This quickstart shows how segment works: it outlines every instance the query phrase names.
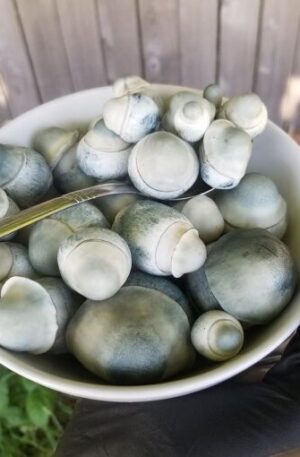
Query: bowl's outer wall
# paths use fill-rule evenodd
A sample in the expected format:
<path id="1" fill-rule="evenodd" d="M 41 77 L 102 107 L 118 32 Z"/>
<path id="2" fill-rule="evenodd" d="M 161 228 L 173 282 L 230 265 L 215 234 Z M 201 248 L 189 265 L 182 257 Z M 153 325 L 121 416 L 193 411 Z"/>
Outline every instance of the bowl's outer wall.
<path id="1" fill-rule="evenodd" d="M 257 334 L 246 343 L 241 353 L 232 359 L 223 363 L 214 365 L 204 370 L 184 375 L 174 380 L 153 385 L 139 386 L 113 386 L 102 384 L 100 380 L 91 376 L 75 362 L 68 358 L 48 356 L 33 356 L 26 354 L 17 354 L 0 348 L 0 363 L 14 371 L 38 383 L 70 395 L 98 400 L 131 402 L 132 401 L 148 401 L 174 397 L 201 390 L 221 382 L 239 373 L 263 358 L 285 340 L 297 327 L 300 321 L 300 297 L 298 291 L 293 300 L 277 319 L 267 326 L 263 327 Z M 286 240 L 291 249 L 299 270 L 300 264 L 300 150 L 296 143 L 270 121 L 265 132 L 254 140 L 254 151 L 247 171 L 259 171 L 273 178 L 287 201 L 289 210 L 289 227 Z M 0 142 L 25 146 L 30 144 L 33 136 L 38 130 L 50 126 L 87 126 L 90 121 L 101 113 L 103 104 L 112 94 L 110 86 L 88 90 L 63 97 L 40 106 L 20 116 L 0 129 Z M 158 91 L 171 94 L 180 88 L 173 86 L 156 85 Z"/>

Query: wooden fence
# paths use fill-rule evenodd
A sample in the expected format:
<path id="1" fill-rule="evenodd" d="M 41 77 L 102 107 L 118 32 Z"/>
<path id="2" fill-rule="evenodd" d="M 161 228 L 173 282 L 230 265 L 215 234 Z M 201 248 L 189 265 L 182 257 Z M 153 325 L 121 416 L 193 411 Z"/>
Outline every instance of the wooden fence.
<path id="1" fill-rule="evenodd" d="M 127 74 L 141 74 L 150 81 L 178 83 L 201 88 L 208 83 L 218 81 L 228 95 L 238 92 L 255 90 L 262 96 L 274 121 L 292 131 L 300 129 L 300 0 L 0 0 L 0 123 L 21 113 L 40 103 L 71 92 L 109 83 L 119 76 Z"/>

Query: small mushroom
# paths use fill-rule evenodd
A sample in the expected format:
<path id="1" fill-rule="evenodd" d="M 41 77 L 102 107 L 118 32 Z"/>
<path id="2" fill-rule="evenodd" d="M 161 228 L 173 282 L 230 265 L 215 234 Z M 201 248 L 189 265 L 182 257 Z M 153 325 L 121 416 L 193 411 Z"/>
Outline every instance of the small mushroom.
<path id="1" fill-rule="evenodd" d="M 206 86 L 203 92 L 203 97 L 215 105 L 217 109 L 221 107 L 223 96 L 223 92 L 219 85 L 215 84 L 211 84 L 207 86 Z"/>
<path id="2" fill-rule="evenodd" d="M 0 245 L 0 281 L 2 282 L 7 279 L 13 276 L 22 276 L 30 278 L 34 278 L 36 274 L 29 260 L 27 249 L 22 245 L 18 243 L 12 242 L 1 242 Z"/>
<path id="3" fill-rule="evenodd" d="M 265 129 L 268 119 L 268 115 L 266 107 L 258 95 L 254 93 L 247 93 L 230 98 L 223 106 L 219 114 L 219 117 L 229 120 L 238 127 L 244 130 L 252 139 L 259 134 Z"/>
<path id="4" fill-rule="evenodd" d="M 289 302 L 295 290 L 297 274 L 295 264 L 288 249 L 283 242 L 266 230 L 261 229 L 233 230 L 214 243 L 208 254 L 207 259 L 203 268 L 208 290 L 207 294 L 202 293 L 199 301 L 212 296 L 221 308 L 242 322 L 250 325 L 263 324 L 267 323 L 277 316 Z M 196 272 L 193 279 L 197 279 Z M 207 302 L 207 309 L 211 303 Z"/>
<path id="5" fill-rule="evenodd" d="M 168 378 L 192 366 L 195 358 L 195 353 L 190 342 L 190 326 L 186 315 L 177 303 L 161 292 L 141 287 L 123 287 L 118 293 L 108 300 L 92 302 L 88 300 L 83 304 L 69 323 L 67 331 L 67 343 L 70 350 L 86 368 L 108 382 L 116 384 L 141 384 L 157 382 Z"/>
<path id="6" fill-rule="evenodd" d="M 199 195 L 190 199 L 186 202 L 184 202 L 181 213 L 188 218 L 194 227 L 198 230 L 199 236 L 205 244 L 207 244 L 218 239 L 222 234 L 224 230 L 224 219 L 217 205 L 212 199 L 205 195 Z"/>
<path id="7" fill-rule="evenodd" d="M 28 247 L 30 260 L 35 269 L 43 275 L 52 276 L 59 276 L 59 271 L 57 261 L 57 255 L 59 247 L 63 240 L 78 231 L 90 226 L 96 226 L 108 227 L 106 219 L 98 208 L 88 202 L 85 202 L 55 214 L 35 224 L 30 233 Z"/>
<path id="8" fill-rule="evenodd" d="M 131 93 L 135 93 L 140 92 L 140 90 L 146 87 L 150 86 L 150 85 L 147 81 L 140 77 L 135 75 L 124 77 L 123 77 L 116 80 L 113 84 L 112 89 L 114 97 L 119 97 L 130 94 Z"/>
<path id="9" fill-rule="evenodd" d="M 101 180 L 114 179 L 121 179 L 127 176 L 128 159 L 131 149 L 130 144 L 126 142 L 120 137 L 106 127 L 102 118 L 95 123 L 95 125 L 86 134 L 81 140 L 78 145 L 77 152 L 77 157 L 79 166 L 86 175 L 94 177 Z"/>
<path id="10" fill-rule="evenodd" d="M 92 300 L 104 300 L 114 295 L 121 287 L 125 282 L 131 270 L 131 254 L 127 244 L 119 235 L 107 229 L 101 228 L 91 227 L 76 233 L 65 239 L 60 245 L 57 259 L 60 272 L 63 279 L 69 286 L 80 294 Z"/>
<path id="11" fill-rule="evenodd" d="M 165 200 L 175 198 L 181 195 L 193 185 L 197 179 L 199 172 L 199 162 L 196 154 L 191 145 L 171 133 L 160 131 L 148 135 L 136 144 L 133 148 L 129 157 L 128 168 L 128 174 L 135 187 L 143 193 L 152 197 Z"/>
<path id="12" fill-rule="evenodd" d="M 59 353 L 68 351 L 65 344 L 65 331 L 66 325 L 78 307 L 78 300 L 74 295 L 60 279 L 56 278 L 43 278 L 35 281 L 31 279 L 22 277 L 12 277 L 6 281 L 1 290 L 0 309 L 0 345 L 10 350 L 40 354 L 44 353 L 48 351 Z"/>
<path id="13" fill-rule="evenodd" d="M 52 184 L 52 173 L 47 163 L 42 155 L 32 149 L 23 147 L 0 144 L 0 187 L 4 189 L 15 202 L 22 208 L 31 206 L 42 200 L 44 196 L 48 191 Z"/>
<path id="14" fill-rule="evenodd" d="M 113 224 L 113 229 L 123 237 L 127 242 L 131 250 L 134 265 L 141 270 L 152 274 L 164 276 L 171 275 L 177 278 L 188 272 L 194 271 L 201 267 L 206 258 L 206 249 L 204 244 L 200 239 L 197 231 L 192 225 L 187 218 L 177 211 L 163 204 L 147 200 L 143 200 L 130 205 L 118 213 Z"/>
<path id="15" fill-rule="evenodd" d="M 201 315 L 194 324 L 191 333 L 191 340 L 194 347 L 200 354 L 209 359 L 215 361 L 225 361 L 235 356 L 242 348 L 244 340 L 244 334 L 243 329 L 238 320 L 226 312 L 216 310 L 218 311 L 209 311 Z"/>
<path id="16" fill-rule="evenodd" d="M 225 226 L 227 231 L 239 228 L 264 228 L 280 238 L 284 235 L 287 225 L 287 206 L 276 185 L 269 177 L 258 173 L 249 173 L 244 176 L 236 188 L 226 191 L 218 191 L 214 197 L 217 204 L 225 220 Z"/>
<path id="17" fill-rule="evenodd" d="M 193 142 L 199 141 L 203 136 L 206 130 L 214 118 L 216 110 L 214 104 L 197 94 L 186 91 L 182 91 L 174 95 L 171 99 L 168 110 L 163 118 L 162 123 L 163 128 L 168 131 L 174 133 L 186 141 Z"/>
<path id="18" fill-rule="evenodd" d="M 38 132 L 35 136 L 33 140 L 33 148 L 37 151 L 42 154 L 50 166 L 51 170 L 55 169 L 55 168 L 66 152 L 72 147 L 73 147 L 78 140 L 79 136 L 79 132 L 77 130 L 71 131 L 58 127 L 50 127 L 42 130 Z"/>
<path id="19" fill-rule="evenodd" d="M 0 220 L 18 213 L 20 210 L 17 204 L 8 196 L 4 190 L 0 188 Z M 8 235 L 1 238 L 1 241 L 9 240 L 13 238 L 15 236 L 16 232 L 13 233 Z"/>
<path id="20" fill-rule="evenodd" d="M 252 147 L 251 139 L 248 134 L 239 128 L 235 127 L 232 123 L 226 120 L 217 120 L 212 122 L 206 131 L 199 150 L 201 169 L 201 176 L 204 181 L 212 187 L 220 189 L 229 189 L 237 186 L 244 175 L 251 155 Z"/>
<path id="21" fill-rule="evenodd" d="M 148 96 L 139 94 L 131 94 L 120 97 L 111 99 L 106 102 L 103 108 L 103 119 L 106 127 L 118 135 L 125 141 L 128 143 L 134 143 L 138 141 L 148 134 L 156 129 L 159 123 L 159 109 L 155 102 Z"/>
<path id="22" fill-rule="evenodd" d="M 111 225 L 112 225 L 116 216 L 122 209 L 139 200 L 142 198 L 140 195 L 134 194 L 129 194 L 123 193 L 125 194 L 121 194 L 109 195 L 98 198 L 94 200 L 94 204 L 99 208 L 106 218 Z"/>

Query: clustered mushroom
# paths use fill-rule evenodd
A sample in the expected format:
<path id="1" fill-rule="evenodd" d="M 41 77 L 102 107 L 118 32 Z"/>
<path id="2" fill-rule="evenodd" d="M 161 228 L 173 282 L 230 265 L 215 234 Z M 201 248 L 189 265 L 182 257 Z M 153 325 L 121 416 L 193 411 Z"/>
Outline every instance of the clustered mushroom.
<path id="1" fill-rule="evenodd" d="M 84 134 L 60 127 L 50 126 L 36 133 L 31 148 L 0 144 L 0 220 L 46 198 L 56 190 L 64 193 L 109 180 L 131 180 L 137 194 L 107 195 L 89 203 L 82 203 L 35 223 L 27 233 L 28 243 L 22 233 L 17 233 L 13 242 L 3 238 L 0 243 L 0 343 L 4 348 L 36 354 L 70 352 L 90 371 L 109 383 L 132 384 L 160 382 L 192 367 L 195 362 L 204 363 L 204 358 L 223 363 L 242 350 L 248 327 L 266 324 L 275 318 L 290 301 L 296 286 L 296 268 L 288 248 L 281 240 L 288 225 L 287 205 L 275 183 L 267 176 L 257 173 L 246 173 L 255 137 L 263 131 L 267 122 L 267 109 L 257 94 L 242 94 L 226 100 L 219 86 L 211 83 L 203 92 L 188 90 L 167 91 L 165 95 L 137 75 L 116 80 L 113 86 L 113 97 L 105 103 L 99 117 L 93 120 Z M 207 195 L 196 190 L 202 182 L 213 188 Z"/>

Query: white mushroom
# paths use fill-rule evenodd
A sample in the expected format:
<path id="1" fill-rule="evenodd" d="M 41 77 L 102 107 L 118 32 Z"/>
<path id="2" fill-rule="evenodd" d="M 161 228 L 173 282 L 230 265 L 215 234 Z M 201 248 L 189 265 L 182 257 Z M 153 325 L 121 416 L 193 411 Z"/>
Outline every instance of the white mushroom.
<path id="1" fill-rule="evenodd" d="M 1 290 L 0 309 L 0 345 L 8 349 L 16 351 L 29 352 L 36 354 L 41 354 L 49 351 L 57 353 L 66 352 L 65 339 L 65 331 L 66 325 L 78 307 L 78 301 L 64 283 L 60 280 L 56 278 L 44 278 L 34 281 L 30 279 L 22 277 L 12 277 L 6 281 Z"/>
<path id="2" fill-rule="evenodd" d="M 252 139 L 259 134 L 265 129 L 268 119 L 268 115 L 266 107 L 258 95 L 254 93 L 247 93 L 230 98 L 222 107 L 219 116 L 230 121 L 238 127 L 244 130 Z"/>
<path id="3" fill-rule="evenodd" d="M 112 88 L 113 93 L 114 97 L 120 97 L 126 95 L 130 93 L 135 93 L 139 92 L 146 87 L 150 86 L 150 85 L 147 81 L 140 77 L 135 75 L 124 77 L 118 79 L 113 83 Z"/>
<path id="4" fill-rule="evenodd" d="M 134 265 L 141 270 L 149 273 L 163 276 L 172 275 L 177 278 L 188 272 L 194 271 L 201 267 L 206 258 L 206 249 L 204 244 L 200 239 L 197 231 L 192 225 L 187 218 L 177 211 L 163 204 L 147 200 L 143 200 L 130 205 L 121 211 L 116 217 L 112 228 L 121 235 L 127 242 L 131 250 Z"/>
<path id="5" fill-rule="evenodd" d="M 162 127 L 166 130 L 176 134 L 186 141 L 193 142 L 199 141 L 203 136 L 206 130 L 214 118 L 216 110 L 214 104 L 199 95 L 186 91 L 176 93 L 171 99 L 169 108 L 162 120 Z"/>
<path id="6" fill-rule="evenodd" d="M 75 232 L 81 230 L 86 227 L 98 225 L 97 226 L 107 227 L 108 223 L 100 210 L 90 203 L 85 202 L 60 212 L 35 224 L 30 233 L 28 247 L 30 260 L 35 269 L 43 275 L 55 276 L 59 275 L 59 271 L 57 263 L 57 255 L 59 247 L 63 240 L 71 235 Z"/>
<path id="7" fill-rule="evenodd" d="M 36 274 L 29 260 L 27 249 L 22 245 L 18 243 L 12 242 L 0 242 L 0 281 L 4 282 L 4 280 L 13 276 L 22 276 L 30 278 L 34 278 Z"/>
<path id="8" fill-rule="evenodd" d="M 199 162 L 196 154 L 191 145 L 171 133 L 160 131 L 148 135 L 136 144 L 133 148 L 129 157 L 128 168 L 128 174 L 135 187 L 143 193 L 158 199 L 171 199 L 180 196 L 194 184 L 199 174 Z"/>
<path id="9" fill-rule="evenodd" d="M 79 133 L 77 130 L 71 131 L 58 127 L 50 127 L 42 130 L 38 132 L 35 136 L 33 140 L 33 148 L 44 156 L 50 167 L 52 171 L 62 158 L 65 153 L 77 142 L 79 137 Z"/>
<path id="10" fill-rule="evenodd" d="M 280 238 L 284 235 L 287 225 L 287 206 L 276 185 L 271 179 L 264 175 L 257 173 L 249 173 L 244 176 L 238 186 L 233 189 L 226 191 L 218 191 L 214 197 L 225 220 L 225 226 L 228 231 L 233 229 L 242 228 L 263 228 L 268 230 Z"/>
<path id="11" fill-rule="evenodd" d="M 189 199 L 186 203 L 185 201 L 181 210 L 182 214 L 188 218 L 192 224 L 198 231 L 200 237 L 205 244 L 210 243 L 218 238 L 222 235 L 224 228 L 224 219 L 217 205 L 212 199 L 205 195 L 199 195 Z"/>
<path id="12" fill-rule="evenodd" d="M 112 224 L 116 216 L 122 209 L 139 200 L 142 198 L 140 195 L 134 194 L 127 194 L 125 193 L 123 194 L 107 195 L 94 200 L 94 204 L 99 208 L 106 218 L 110 224 Z"/>
<path id="13" fill-rule="evenodd" d="M 251 139 L 247 133 L 236 127 L 230 122 L 226 120 L 215 120 L 206 131 L 199 149 L 201 169 L 201 175 L 203 180 L 212 187 L 220 189 L 229 189 L 237 186 L 244 175 L 251 155 L 252 147 Z"/>
<path id="14" fill-rule="evenodd" d="M 51 171 L 47 163 L 41 154 L 29 148 L 0 144 L 0 187 L 4 189 L 15 202 L 21 207 L 26 207 L 31 206 L 42 200 L 52 184 L 52 176 Z"/>
<path id="15" fill-rule="evenodd" d="M 17 204 L 8 196 L 4 190 L 0 188 L 0 220 L 13 215 L 19 212 L 20 210 Z M 13 238 L 15 236 L 16 232 L 13 233 L 1 238 L 2 241 L 9 240 Z"/>
<path id="16" fill-rule="evenodd" d="M 205 357 L 214 361 L 224 361 L 233 357 L 241 350 L 244 340 L 244 334 L 242 326 L 237 319 L 225 312 L 216 310 L 218 311 L 209 311 L 203 314 L 197 319 L 192 328 L 191 337 L 192 342 L 196 350 Z"/>
<path id="17" fill-rule="evenodd" d="M 59 248 L 57 260 L 61 275 L 65 282 L 73 289 L 82 295 L 92 300 L 103 300 L 108 298 L 115 294 L 125 282 L 131 270 L 131 254 L 127 244 L 119 235 L 107 229 L 92 227 L 94 228 L 88 228 L 69 237 L 62 242 Z"/>
<path id="18" fill-rule="evenodd" d="M 125 141 L 129 143 L 135 143 L 149 133 L 153 131 L 157 128 L 159 121 L 159 109 L 155 102 L 150 97 L 139 94 L 133 94 L 107 100 L 103 108 L 103 119 L 106 127 L 118 135 Z"/>
<path id="19" fill-rule="evenodd" d="M 168 378 L 192 366 L 195 359 L 195 353 L 190 342 L 190 326 L 186 315 L 180 306 L 172 299 L 158 291 L 144 288 L 131 286 L 122 288 L 118 293 L 108 300 L 92 302 L 88 300 L 83 304 L 69 323 L 67 331 L 67 343 L 70 350 L 86 368 L 108 382 L 116 384 L 140 384 L 157 382 Z"/>
<path id="20" fill-rule="evenodd" d="M 207 86 L 206 86 L 203 92 L 203 97 L 212 103 L 218 108 L 221 106 L 223 97 L 223 92 L 219 85 L 215 84 L 211 84 Z"/>
<path id="21" fill-rule="evenodd" d="M 132 147 L 120 137 L 106 127 L 102 118 L 95 123 L 95 125 L 86 134 L 81 140 L 78 145 L 77 152 L 77 157 L 79 166 L 86 175 L 94 177 L 101 180 L 114 179 L 120 179 L 126 177 L 128 165 L 128 158 Z"/>

